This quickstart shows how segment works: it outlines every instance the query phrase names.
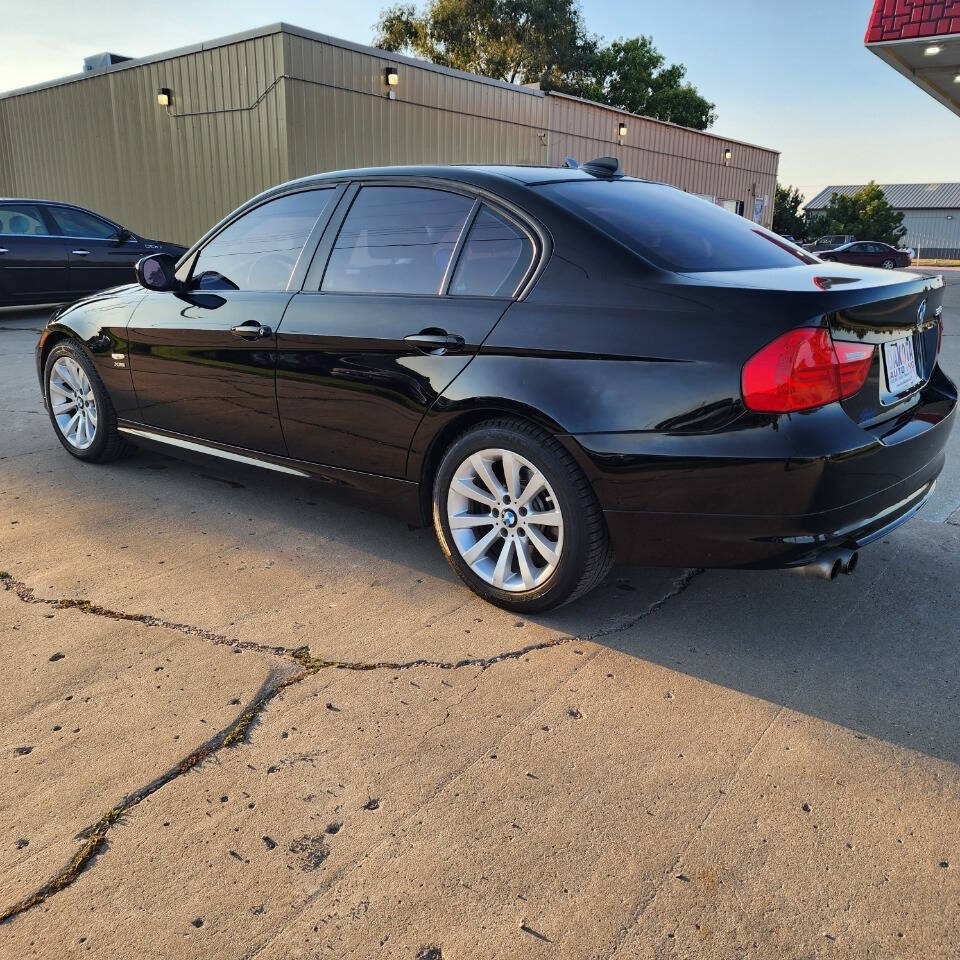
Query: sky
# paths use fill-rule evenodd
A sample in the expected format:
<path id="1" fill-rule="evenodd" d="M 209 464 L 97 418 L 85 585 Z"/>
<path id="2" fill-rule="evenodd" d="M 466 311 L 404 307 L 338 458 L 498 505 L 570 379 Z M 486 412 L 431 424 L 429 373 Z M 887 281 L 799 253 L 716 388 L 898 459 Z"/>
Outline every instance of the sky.
<path id="1" fill-rule="evenodd" d="M 936 182 L 960 179 L 960 119 L 865 49 L 862 43 L 873 0 L 580 0 L 587 29 L 605 39 L 649 34 L 668 60 L 686 65 L 689 79 L 718 109 L 714 132 L 781 151 L 779 182 L 796 185 L 809 200 L 826 185 L 868 182 Z M 131 56 L 143 56 L 282 20 L 302 27 L 365 44 L 371 43 L 378 13 L 390 0 L 352 0 L 344 4 L 323 0 L 273 0 L 268 4 L 246 0 L 167 0 L 162 4 L 76 0 L 0 0 L 0 29 L 5 53 L 0 60 L 0 92 L 78 72 L 84 56 L 106 50 Z"/>

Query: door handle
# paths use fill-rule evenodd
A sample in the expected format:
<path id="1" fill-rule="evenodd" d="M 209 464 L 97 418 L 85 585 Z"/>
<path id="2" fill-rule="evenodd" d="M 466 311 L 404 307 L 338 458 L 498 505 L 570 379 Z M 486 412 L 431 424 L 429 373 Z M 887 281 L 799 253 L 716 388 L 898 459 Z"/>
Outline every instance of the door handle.
<path id="1" fill-rule="evenodd" d="M 262 339 L 268 337 L 272 334 L 272 329 L 268 326 L 262 325 L 254 321 L 248 321 L 243 324 L 231 327 L 230 332 L 236 336 L 250 340 Z"/>
<path id="2" fill-rule="evenodd" d="M 405 342 L 410 343 L 425 352 L 437 355 L 442 355 L 449 352 L 458 352 L 464 348 L 465 340 L 461 335 L 449 334 L 441 330 L 424 330 L 417 334 L 409 335 L 404 338 Z"/>
<path id="3" fill-rule="evenodd" d="M 89 255 L 89 251 L 85 249 L 76 249 L 71 251 L 71 254 L 81 256 L 85 256 Z"/>
<path id="4" fill-rule="evenodd" d="M 8 253 L 8 248 L 0 248 L 0 255 L 2 255 Z"/>

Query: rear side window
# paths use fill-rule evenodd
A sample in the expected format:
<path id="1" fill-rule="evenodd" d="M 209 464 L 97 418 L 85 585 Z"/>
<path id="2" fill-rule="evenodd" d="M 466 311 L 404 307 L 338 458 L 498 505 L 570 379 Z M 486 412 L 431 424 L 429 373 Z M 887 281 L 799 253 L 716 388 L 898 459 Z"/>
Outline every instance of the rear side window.
<path id="1" fill-rule="evenodd" d="M 531 241 L 522 231 L 507 220 L 484 205 L 473 224 L 461 254 L 449 292 L 454 295 L 500 297 L 512 297 L 532 261 L 534 250 Z"/>
<path id="2" fill-rule="evenodd" d="M 723 271 L 786 267 L 818 262 L 800 249 L 756 224 L 678 189 L 664 185 L 630 180 L 579 180 L 545 185 L 539 189 L 554 200 L 620 241 L 658 267 L 677 272 Z"/>
<path id="3" fill-rule="evenodd" d="M 114 225 L 102 219 L 84 211 L 66 207 L 53 206 L 48 208 L 59 229 L 64 236 L 77 238 L 100 239 L 113 239 L 117 237 L 118 231 Z"/>
<path id="4" fill-rule="evenodd" d="M 193 268 L 192 287 L 207 290 L 234 290 L 276 292 L 285 290 L 300 254 L 314 226 L 333 196 L 335 190 L 328 188 L 285 195 L 260 205 L 233 222 L 207 243 L 201 250 Z"/>
<path id="5" fill-rule="evenodd" d="M 11 236 L 49 235 L 49 231 L 43 219 L 40 211 L 36 206 L 27 204 L 11 204 L 7 205 L 0 205 L 0 236 Z"/>
<path id="6" fill-rule="evenodd" d="M 330 292 L 436 295 L 440 293 L 450 260 L 473 203 L 471 198 L 441 190 L 415 187 L 370 186 L 361 188 L 336 239 L 320 289 Z"/>

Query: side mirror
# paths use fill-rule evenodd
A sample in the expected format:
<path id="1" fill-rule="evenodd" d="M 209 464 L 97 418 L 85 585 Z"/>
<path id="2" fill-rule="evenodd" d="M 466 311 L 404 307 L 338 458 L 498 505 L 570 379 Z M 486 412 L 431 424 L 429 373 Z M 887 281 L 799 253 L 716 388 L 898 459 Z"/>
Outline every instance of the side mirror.
<path id="1" fill-rule="evenodd" d="M 119 246 L 125 243 L 132 235 L 130 231 L 123 227 L 119 227 L 114 237 L 115 244 Z"/>
<path id="2" fill-rule="evenodd" d="M 176 261 L 170 254 L 161 253 L 144 257 L 135 264 L 135 272 L 138 283 L 146 289 L 154 291 L 171 291 L 180 289 L 182 285 L 175 275 Z"/>

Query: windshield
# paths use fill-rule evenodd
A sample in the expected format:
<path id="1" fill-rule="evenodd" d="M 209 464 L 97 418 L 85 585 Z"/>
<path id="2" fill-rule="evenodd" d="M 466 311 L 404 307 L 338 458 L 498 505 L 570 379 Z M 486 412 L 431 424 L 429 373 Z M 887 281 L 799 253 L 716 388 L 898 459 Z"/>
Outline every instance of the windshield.
<path id="1" fill-rule="evenodd" d="M 633 180 L 584 180 L 546 184 L 539 188 L 557 202 L 614 237 L 658 267 L 677 272 L 699 272 L 778 268 L 818 263 L 816 259 L 795 245 L 760 226 L 705 200 L 666 185 Z"/>

